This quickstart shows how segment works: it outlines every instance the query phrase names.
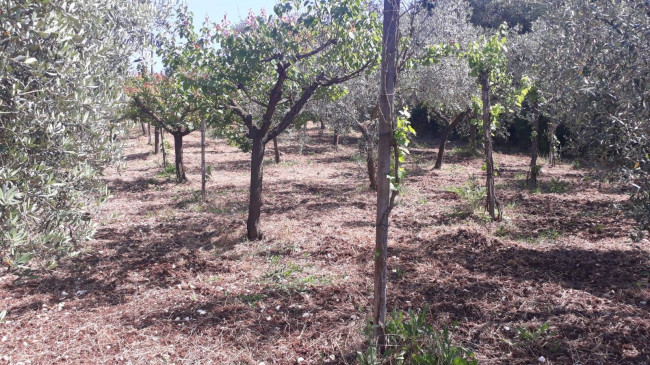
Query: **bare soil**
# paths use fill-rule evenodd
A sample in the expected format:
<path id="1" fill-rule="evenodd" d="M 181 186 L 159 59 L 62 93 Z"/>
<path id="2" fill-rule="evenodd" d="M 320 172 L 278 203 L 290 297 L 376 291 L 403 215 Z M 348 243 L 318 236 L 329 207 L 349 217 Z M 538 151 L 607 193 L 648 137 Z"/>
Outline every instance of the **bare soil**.
<path id="1" fill-rule="evenodd" d="M 350 364 L 366 346 L 364 330 L 371 316 L 374 233 L 375 194 L 367 189 L 364 160 L 356 157 L 356 140 L 349 136 L 336 151 L 331 144 L 331 135 L 312 128 L 302 152 L 290 140 L 280 140 L 283 162 L 274 165 L 272 148 L 268 148 L 264 179 L 263 240 L 249 243 L 245 238 L 250 156 L 220 141 L 209 143 L 207 157 L 212 169 L 208 203 L 200 203 L 199 147 L 198 134 L 187 136 L 185 155 L 189 183 L 179 184 L 161 174 L 161 155 L 152 155 L 144 137 L 135 135 L 125 140 L 126 168 L 108 170 L 105 178 L 114 196 L 96 213 L 97 235 L 77 257 L 64 260 L 56 270 L 35 280 L 17 283 L 14 274 L 0 273 L 0 310 L 7 309 L 6 323 L 0 323 L 0 364 L 297 364 Z M 450 327 L 455 342 L 475 351 L 481 364 L 537 364 L 541 355 L 547 364 L 650 364 L 650 248 L 648 242 L 634 243 L 627 237 L 633 223 L 617 208 L 628 200 L 624 192 L 600 179 L 604 173 L 577 169 L 569 164 L 543 168 L 539 191 L 523 188 L 529 158 L 523 154 L 498 154 L 497 196 L 504 211 L 503 222 L 487 222 L 479 208 L 474 213 L 452 187 L 464 186 L 473 175 L 482 183 L 481 159 L 450 152 L 441 170 L 433 170 L 436 145 L 411 149 L 406 187 L 390 220 L 388 310 L 429 307 L 431 321 L 438 328 Z M 538 331 L 545 322 L 550 324 L 547 333 Z M 533 335 L 533 339 L 520 339 L 520 333 Z"/>

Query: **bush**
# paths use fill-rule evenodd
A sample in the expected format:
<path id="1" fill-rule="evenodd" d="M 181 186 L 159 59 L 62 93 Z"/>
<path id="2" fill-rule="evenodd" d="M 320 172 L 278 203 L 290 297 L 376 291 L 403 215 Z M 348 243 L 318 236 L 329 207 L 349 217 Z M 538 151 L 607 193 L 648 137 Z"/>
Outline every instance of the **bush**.
<path id="1" fill-rule="evenodd" d="M 383 355 L 379 354 L 377 346 L 371 342 L 365 353 L 358 353 L 358 362 L 363 365 L 377 365 L 386 364 L 405 365 L 409 364 L 418 365 L 464 365 L 477 364 L 474 354 L 470 351 L 460 346 L 453 345 L 448 330 L 436 331 L 430 324 L 426 323 L 427 307 L 416 312 L 410 309 L 406 318 L 402 312 L 394 312 L 386 323 L 387 348 Z"/>

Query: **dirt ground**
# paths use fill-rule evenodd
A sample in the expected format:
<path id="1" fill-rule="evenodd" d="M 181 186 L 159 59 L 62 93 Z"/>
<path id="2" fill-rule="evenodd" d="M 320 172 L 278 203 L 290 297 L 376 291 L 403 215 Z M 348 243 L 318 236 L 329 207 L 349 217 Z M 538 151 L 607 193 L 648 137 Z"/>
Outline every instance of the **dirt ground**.
<path id="1" fill-rule="evenodd" d="M 64 260 L 56 271 L 44 274 L 37 280 L 21 283 L 3 270 L 0 274 L 0 310 L 7 309 L 6 323 L 0 323 L 0 364 L 37 364 L 351 364 L 366 346 L 365 327 L 371 317 L 374 234 L 375 196 L 367 187 L 363 160 L 358 157 L 355 138 L 348 137 L 337 151 L 330 145 L 331 135 L 312 127 L 302 151 L 287 139 L 280 141 L 283 162 L 274 165 L 270 145 L 264 170 L 263 241 L 245 241 L 250 156 L 220 141 L 209 143 L 207 158 L 213 174 L 208 182 L 209 202 L 200 203 L 199 144 L 197 132 L 187 137 L 185 155 L 189 183 L 177 184 L 162 173 L 161 156 L 151 154 L 146 138 L 137 134 L 125 140 L 126 167 L 108 170 L 105 178 L 114 196 L 96 212 L 97 236 L 77 258 Z M 449 327 L 455 342 L 473 350 L 482 364 L 538 364 L 541 355 L 547 364 L 650 364 L 650 248 L 648 242 L 634 243 L 627 237 L 632 224 L 618 208 L 628 197 L 615 186 L 601 181 L 605 173 L 579 169 L 569 163 L 542 170 L 540 190 L 531 191 L 523 187 L 529 159 L 523 154 L 495 154 L 498 166 L 497 195 L 504 212 L 503 222 L 486 222 L 480 208 L 473 212 L 456 188 L 465 187 L 474 175 L 482 183 L 481 159 L 451 150 L 441 170 L 433 170 L 435 146 L 420 145 L 411 149 L 406 186 L 390 219 L 388 307 L 390 311 L 429 306 L 430 320 L 438 328 Z M 539 330 L 544 323 L 550 324 L 547 332 Z"/>

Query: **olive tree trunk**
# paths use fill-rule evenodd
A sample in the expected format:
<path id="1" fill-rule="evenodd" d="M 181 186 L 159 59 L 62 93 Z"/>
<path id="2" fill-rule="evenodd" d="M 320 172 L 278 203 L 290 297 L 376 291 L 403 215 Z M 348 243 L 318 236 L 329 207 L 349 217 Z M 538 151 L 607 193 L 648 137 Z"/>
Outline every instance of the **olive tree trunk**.
<path id="1" fill-rule="evenodd" d="M 450 134 L 453 129 L 461 122 L 462 122 L 469 113 L 469 110 L 460 113 L 455 118 L 452 123 L 448 124 L 446 128 L 442 132 L 440 144 L 434 169 L 440 169 L 442 165 L 444 155 L 447 141 Z"/>
<path id="2" fill-rule="evenodd" d="M 363 123 L 357 122 L 357 128 L 361 131 L 363 140 L 364 147 L 364 151 L 366 155 L 367 169 L 369 181 L 369 188 L 372 190 L 377 191 L 376 166 L 374 158 L 373 137 L 369 129 L 369 122 L 365 122 Z"/>
<path id="3" fill-rule="evenodd" d="M 549 142 L 549 156 L 548 158 L 549 166 L 554 167 L 556 164 L 556 138 L 555 131 L 556 133 L 557 124 L 556 123 L 553 123 L 549 124 L 548 136 Z"/>
<path id="4" fill-rule="evenodd" d="M 396 61 L 400 0 L 384 0 L 384 8 L 382 54 L 380 80 L 381 85 L 379 103 L 380 108 L 378 154 L 377 208 L 376 223 L 376 243 L 374 253 L 374 299 L 373 312 L 374 338 L 381 353 L 385 352 L 386 344 L 385 326 L 386 318 L 386 301 L 388 230 L 389 217 L 391 206 L 389 199 L 391 194 L 388 177 L 391 161 L 391 151 L 393 142 L 394 93 L 397 76 L 396 69 Z"/>
<path id="5" fill-rule="evenodd" d="M 530 188 L 537 188 L 537 178 L 539 171 L 539 167 L 537 166 L 538 152 L 539 130 L 539 114 L 534 112 L 533 116 L 531 136 L 531 155 L 530 168 L 529 175 L 527 181 L 527 186 Z"/>

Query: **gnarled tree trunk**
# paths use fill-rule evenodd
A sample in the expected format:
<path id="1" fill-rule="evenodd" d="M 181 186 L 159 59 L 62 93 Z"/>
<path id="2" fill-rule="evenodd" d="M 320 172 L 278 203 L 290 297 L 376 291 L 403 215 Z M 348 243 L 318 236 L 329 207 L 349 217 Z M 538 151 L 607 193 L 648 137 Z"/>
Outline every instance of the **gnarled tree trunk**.
<path id="1" fill-rule="evenodd" d="M 549 145 L 549 156 L 548 158 L 549 162 L 549 166 L 554 167 L 556 163 L 556 138 L 555 131 L 556 133 L 557 124 L 556 123 L 552 123 L 550 124 L 549 125 L 548 133 Z"/>
<path id="2" fill-rule="evenodd" d="M 530 188 L 537 188 L 537 179 L 539 168 L 537 165 L 538 152 L 539 130 L 539 115 L 535 110 L 533 113 L 533 118 L 531 136 L 531 154 L 530 169 L 527 181 L 527 186 Z"/>
<path id="3" fill-rule="evenodd" d="M 260 219 L 262 202 L 263 165 L 265 146 L 263 138 L 259 133 L 255 133 L 252 137 L 251 166 L 251 174 L 249 200 L 249 213 L 247 223 L 247 236 L 249 240 L 255 240 L 263 238 L 260 226 Z"/>
<path id="4" fill-rule="evenodd" d="M 487 197 L 486 208 L 492 219 L 497 219 L 496 208 L 496 201 L 494 183 L 494 174 L 493 151 L 491 131 L 491 115 L 490 106 L 489 83 L 489 76 L 487 72 L 483 72 L 480 77 L 482 93 L 483 113 L 484 140 L 485 148 L 486 172 L 487 176 L 486 181 L 486 189 Z"/>
<path id="5" fill-rule="evenodd" d="M 450 133 L 459 123 L 463 121 L 468 114 L 469 114 L 470 110 L 467 110 L 457 115 L 453 122 L 447 125 L 447 127 L 443 130 L 440 143 L 436 161 L 434 169 L 440 169 L 442 164 L 443 159 L 447 141 Z"/>

